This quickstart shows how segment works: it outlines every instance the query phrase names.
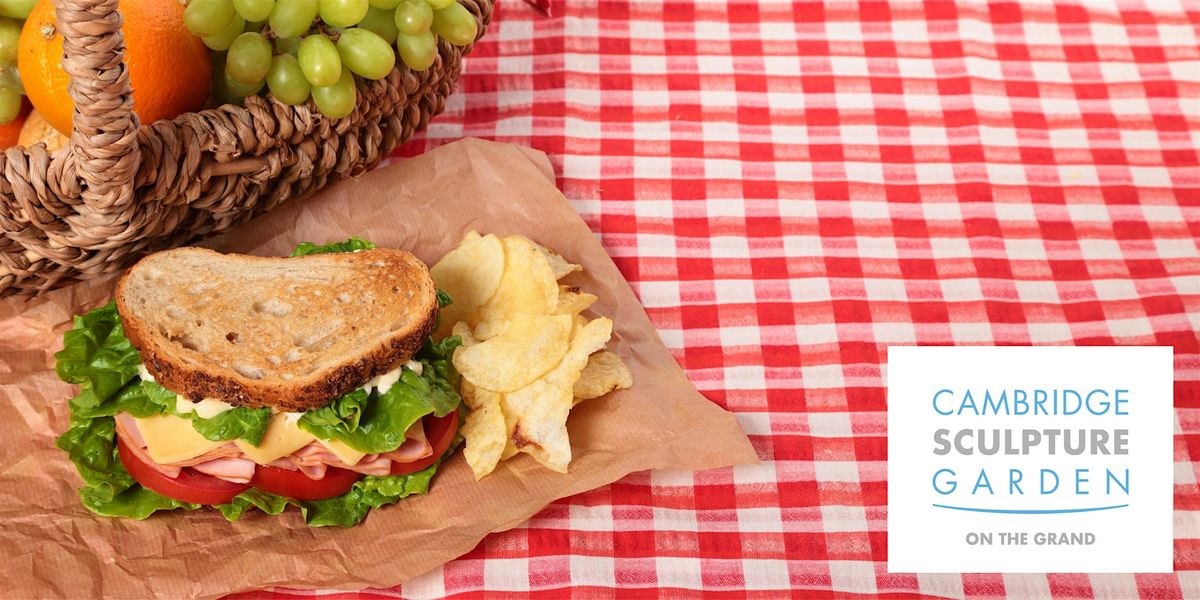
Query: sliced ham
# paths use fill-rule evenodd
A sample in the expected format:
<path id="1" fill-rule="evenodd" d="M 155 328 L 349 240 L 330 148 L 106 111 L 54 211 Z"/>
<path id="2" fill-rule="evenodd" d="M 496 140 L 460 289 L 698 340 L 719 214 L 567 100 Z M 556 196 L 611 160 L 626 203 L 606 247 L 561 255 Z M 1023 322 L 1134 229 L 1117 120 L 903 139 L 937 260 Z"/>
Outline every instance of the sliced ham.
<path id="1" fill-rule="evenodd" d="M 307 468 L 322 465 L 354 471 L 368 475 L 386 475 L 390 473 L 392 461 L 377 454 L 367 454 L 353 465 L 346 464 L 319 442 L 312 442 L 294 453 L 289 458 L 293 460 L 296 467 L 309 474 Z M 319 477 L 309 477 L 316 479 L 324 476 L 324 471 L 320 470 Z"/>
<path id="2" fill-rule="evenodd" d="M 238 447 L 234 443 L 230 442 L 191 459 L 190 459 L 171 464 L 183 467 L 194 466 L 216 460 L 225 459 L 243 458 L 245 456 Z"/>
<path id="3" fill-rule="evenodd" d="M 291 456 L 301 462 L 315 462 L 338 461 L 339 459 L 327 448 L 322 444 L 316 441 L 313 441 L 293 453 Z"/>
<path id="4" fill-rule="evenodd" d="M 267 466 L 289 470 L 297 470 L 296 464 L 287 456 L 271 461 Z"/>
<path id="5" fill-rule="evenodd" d="M 423 420 L 419 420 L 407 429 L 405 434 L 406 440 L 415 440 L 428 445 L 427 437 L 424 430 Z"/>
<path id="6" fill-rule="evenodd" d="M 254 475 L 257 464 L 252 461 L 242 458 L 219 458 L 192 465 L 192 468 L 198 471 L 224 480 L 236 483 L 249 484 Z"/>
<path id="7" fill-rule="evenodd" d="M 323 478 L 329 465 L 322 463 L 317 463 L 310 465 L 298 466 L 299 470 L 310 479 L 319 480 Z"/>
<path id="8" fill-rule="evenodd" d="M 423 438 L 419 440 L 407 439 L 398 449 L 379 455 L 385 458 L 400 463 L 410 462 L 431 456 L 433 452 L 431 445 Z"/>
<path id="9" fill-rule="evenodd" d="M 398 449 L 380 455 L 394 461 L 400 463 L 410 462 L 431 456 L 433 452 L 432 447 L 428 441 L 423 428 L 423 421 L 419 420 L 406 431 L 406 440 Z"/>
<path id="10" fill-rule="evenodd" d="M 366 475 L 379 476 L 384 476 L 389 475 L 391 471 L 392 461 L 381 456 L 367 461 L 369 455 L 352 466 L 344 466 L 341 468 L 346 468 Z"/>

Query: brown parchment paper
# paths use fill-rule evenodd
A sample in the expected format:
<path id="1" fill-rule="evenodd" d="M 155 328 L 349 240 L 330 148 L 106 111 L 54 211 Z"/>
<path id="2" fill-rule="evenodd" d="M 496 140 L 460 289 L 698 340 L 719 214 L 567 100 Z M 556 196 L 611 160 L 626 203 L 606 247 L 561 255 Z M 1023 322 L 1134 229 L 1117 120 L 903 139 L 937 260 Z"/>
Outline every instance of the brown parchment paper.
<path id="1" fill-rule="evenodd" d="M 569 427 L 574 457 L 567 475 L 550 472 L 524 454 L 500 465 L 492 475 L 476 483 L 459 452 L 439 470 L 429 493 L 372 512 L 361 525 L 348 529 L 307 527 L 293 508 L 276 518 L 253 512 L 232 524 L 212 510 L 161 512 L 142 522 L 95 516 L 82 507 L 75 491 L 81 482 L 72 464 L 53 442 L 69 421 L 66 401 L 76 390 L 55 378 L 53 356 L 73 315 L 108 301 L 116 278 L 76 285 L 30 301 L 11 299 L 0 302 L 0 588 L 1 597 L 210 597 L 274 585 L 347 589 L 398 584 L 472 550 L 485 535 L 517 526 L 553 500 L 608 484 L 631 472 L 653 469 L 705 469 L 758 461 L 735 417 L 699 395 L 661 342 L 636 297 L 591 232 L 554 185 L 552 169 L 544 154 L 523 147 L 466 139 L 333 186 L 307 201 L 286 205 L 226 235 L 204 243 L 222 251 L 284 256 L 300 241 L 326 242 L 357 234 L 382 246 L 405 248 L 431 264 L 470 230 L 530 236 L 586 267 L 566 280 L 600 297 L 591 311 L 614 318 L 615 330 L 608 347 L 625 358 L 634 374 L 634 388 L 582 403 L 571 412 Z"/>

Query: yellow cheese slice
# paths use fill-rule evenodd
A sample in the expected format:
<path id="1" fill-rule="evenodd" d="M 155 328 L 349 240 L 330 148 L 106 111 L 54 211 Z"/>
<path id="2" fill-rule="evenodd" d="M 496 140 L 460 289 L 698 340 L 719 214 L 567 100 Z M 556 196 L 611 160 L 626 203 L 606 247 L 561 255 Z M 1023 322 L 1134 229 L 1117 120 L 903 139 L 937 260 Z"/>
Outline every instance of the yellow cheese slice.
<path id="1" fill-rule="evenodd" d="M 295 419 L 289 419 L 285 413 L 276 413 L 271 419 L 259 445 L 256 447 L 240 439 L 235 441 L 236 445 L 245 453 L 248 458 L 259 464 L 267 464 L 282 457 L 289 455 L 312 442 L 316 437 L 298 428 Z"/>
<path id="2" fill-rule="evenodd" d="M 151 459 L 160 464 L 169 464 L 184 461 L 198 456 L 223 445 L 228 442 L 208 440 L 195 431 L 191 421 L 173 415 L 166 414 L 135 419 L 140 435 L 147 445 L 147 451 Z"/>
<path id="3" fill-rule="evenodd" d="M 348 465 L 355 465 L 364 457 L 366 453 L 356 450 L 339 440 L 320 440 L 318 441 L 329 450 L 343 462 Z"/>

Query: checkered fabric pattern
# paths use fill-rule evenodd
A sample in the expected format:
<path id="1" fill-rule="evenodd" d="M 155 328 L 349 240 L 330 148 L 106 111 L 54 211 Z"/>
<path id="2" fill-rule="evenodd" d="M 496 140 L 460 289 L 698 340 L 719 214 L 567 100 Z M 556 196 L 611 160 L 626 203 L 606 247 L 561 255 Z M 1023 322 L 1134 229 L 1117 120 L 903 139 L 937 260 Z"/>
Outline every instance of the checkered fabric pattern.
<path id="1" fill-rule="evenodd" d="M 542 597 L 640 596 L 957 597 L 1153 598 L 1200 597 L 1200 249 L 1200 4 L 1153 0 L 1145 4 L 885 2 L 852 3 L 554 0 L 547 16 L 517 0 L 502 0 L 493 28 L 468 59 L 458 92 L 425 134 L 398 151 L 406 156 L 467 135 L 529 145 L 549 153 L 561 188 L 613 256 L 691 381 L 712 401 L 737 413 L 763 464 L 708 472 L 645 472 L 552 505 L 518 529 L 490 536 L 469 554 L 399 588 L 363 592 L 360 597 L 472 595 L 511 592 Z M 1106 344 L 1175 346 L 1175 574 L 1103 575 L 888 574 L 886 567 L 886 347 L 915 344 Z M 308 596 L 312 592 L 273 590 L 274 597 Z"/>

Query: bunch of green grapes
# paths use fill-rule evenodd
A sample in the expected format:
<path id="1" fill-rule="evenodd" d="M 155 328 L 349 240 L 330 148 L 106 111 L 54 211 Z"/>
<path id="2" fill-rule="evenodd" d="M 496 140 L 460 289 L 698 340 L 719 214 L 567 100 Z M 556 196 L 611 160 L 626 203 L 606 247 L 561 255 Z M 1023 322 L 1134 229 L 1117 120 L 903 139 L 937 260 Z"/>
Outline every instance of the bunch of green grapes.
<path id="1" fill-rule="evenodd" d="M 222 100 L 234 100 L 257 94 L 266 87 L 277 100 L 290 105 L 302 104 L 311 97 L 320 111 L 333 119 L 351 114 L 356 102 L 355 76 L 376 80 L 386 77 L 394 67 L 397 55 L 410 69 L 423 70 L 429 67 L 437 56 L 437 37 L 459 46 L 471 43 L 477 34 L 475 17 L 455 0 L 190 0 L 184 12 L 185 25 L 213 51 L 225 53 L 216 60 L 221 66 L 213 95 Z"/>
<path id="2" fill-rule="evenodd" d="M 17 68 L 18 44 L 23 23 L 38 0 L 0 0 L 0 124 L 7 124 L 19 116 L 23 101 L 24 91 Z"/>

